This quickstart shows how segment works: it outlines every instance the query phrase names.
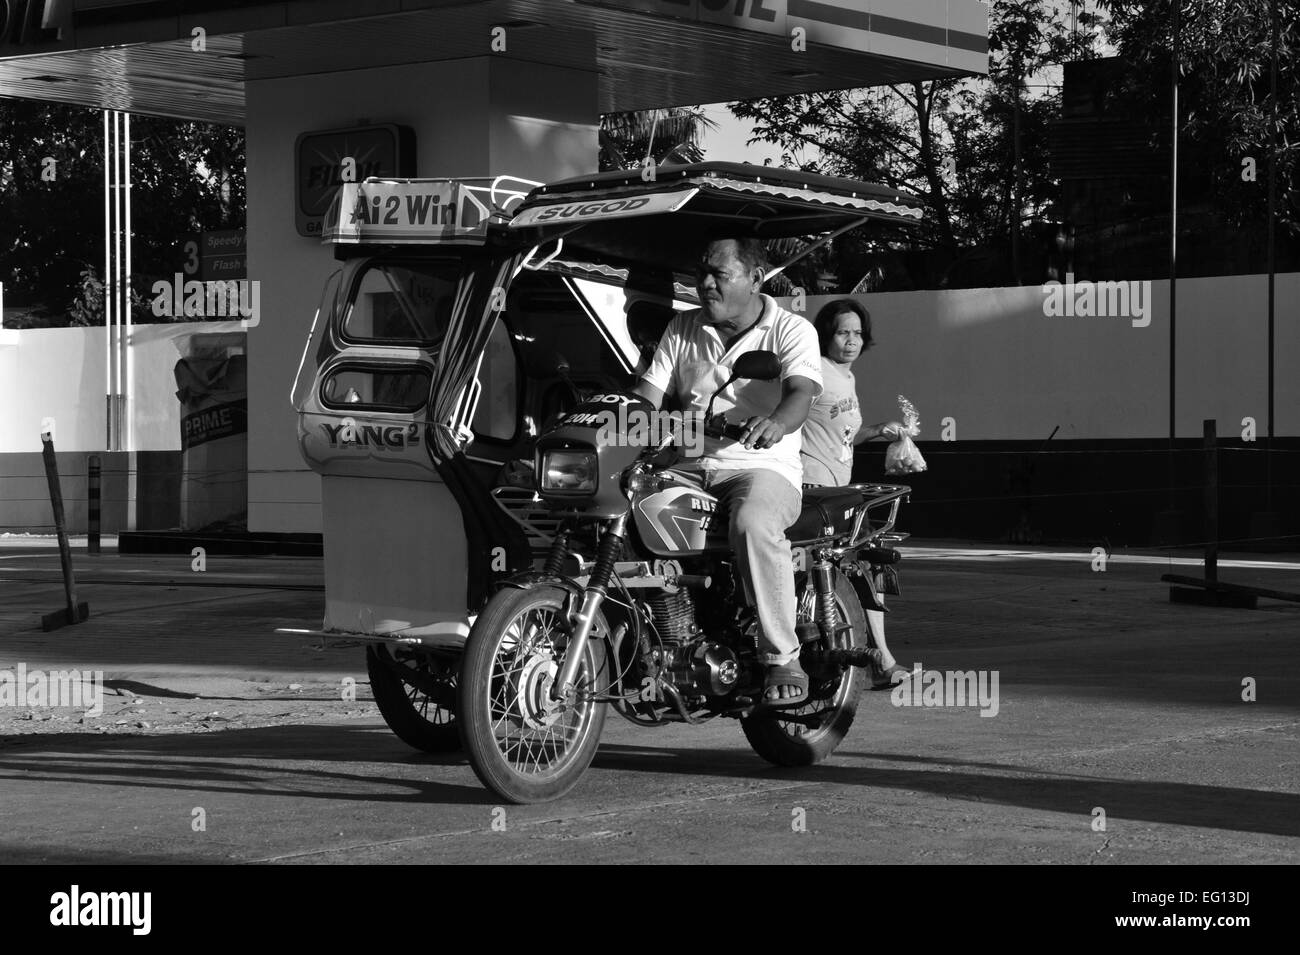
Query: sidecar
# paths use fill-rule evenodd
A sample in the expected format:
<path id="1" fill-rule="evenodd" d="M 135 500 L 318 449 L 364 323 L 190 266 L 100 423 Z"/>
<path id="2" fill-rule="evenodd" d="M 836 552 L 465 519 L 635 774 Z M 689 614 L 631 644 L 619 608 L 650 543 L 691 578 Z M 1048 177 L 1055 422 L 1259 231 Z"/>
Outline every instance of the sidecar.
<path id="1" fill-rule="evenodd" d="M 748 164 L 704 163 L 590 175 L 543 185 L 517 179 L 369 180 L 341 185 L 322 234 L 340 264 L 324 288 L 292 391 L 302 455 L 321 477 L 326 605 L 322 626 L 281 632 L 365 643 L 368 673 L 379 708 L 396 735 L 417 748 L 435 752 L 457 746 L 453 707 L 458 662 L 475 615 L 498 579 L 530 568 L 545 553 L 555 523 L 531 489 L 532 444 L 544 424 L 569 410 L 583 391 L 612 390 L 634 382 L 644 357 L 645 329 L 629 322 L 629 286 L 640 273 L 657 274 L 661 308 L 689 309 L 697 303 L 690 274 L 706 237 L 726 233 L 771 238 L 809 237 L 808 245 L 770 274 L 837 234 L 868 222 L 918 224 L 924 211 L 916 199 L 881 186 Z M 884 505 L 890 527 L 905 487 L 872 484 L 870 493 Z"/>

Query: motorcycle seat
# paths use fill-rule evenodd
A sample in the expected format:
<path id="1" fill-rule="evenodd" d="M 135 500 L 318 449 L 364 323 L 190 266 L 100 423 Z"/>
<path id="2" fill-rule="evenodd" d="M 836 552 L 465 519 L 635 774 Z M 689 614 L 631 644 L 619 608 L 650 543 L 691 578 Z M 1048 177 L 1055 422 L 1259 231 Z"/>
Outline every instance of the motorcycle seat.
<path id="1" fill-rule="evenodd" d="M 822 487 L 804 489 L 800 517 L 786 531 L 787 538 L 794 542 L 803 542 L 846 534 L 851 531 L 855 512 L 865 499 L 862 491 L 844 487 Z"/>

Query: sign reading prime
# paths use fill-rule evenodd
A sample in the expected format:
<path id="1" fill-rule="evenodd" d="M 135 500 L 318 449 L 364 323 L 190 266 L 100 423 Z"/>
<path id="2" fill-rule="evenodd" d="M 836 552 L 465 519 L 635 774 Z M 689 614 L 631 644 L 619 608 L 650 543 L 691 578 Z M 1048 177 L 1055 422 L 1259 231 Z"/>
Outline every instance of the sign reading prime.
<path id="1" fill-rule="evenodd" d="M 0 707 L 62 707 L 85 710 L 85 715 L 97 717 L 103 713 L 103 671 L 75 670 L 29 671 L 25 663 L 19 663 L 16 670 L 0 669 Z"/>

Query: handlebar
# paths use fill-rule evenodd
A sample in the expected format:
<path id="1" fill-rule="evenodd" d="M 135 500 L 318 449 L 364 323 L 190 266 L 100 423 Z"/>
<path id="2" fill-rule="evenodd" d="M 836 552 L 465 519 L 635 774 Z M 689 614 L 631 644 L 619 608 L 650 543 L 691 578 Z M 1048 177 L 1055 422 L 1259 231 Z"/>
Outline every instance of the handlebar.
<path id="1" fill-rule="evenodd" d="M 738 441 L 743 440 L 746 430 L 743 425 L 733 424 L 728 423 L 724 414 L 717 414 L 707 421 L 704 430 L 705 435 L 714 438 L 726 438 Z"/>

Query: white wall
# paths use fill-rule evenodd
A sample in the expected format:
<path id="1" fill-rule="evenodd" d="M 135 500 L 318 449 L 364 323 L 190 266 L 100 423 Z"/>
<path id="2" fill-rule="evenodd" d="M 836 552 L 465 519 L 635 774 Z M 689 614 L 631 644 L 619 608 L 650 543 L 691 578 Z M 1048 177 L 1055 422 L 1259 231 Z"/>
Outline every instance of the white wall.
<path id="1" fill-rule="evenodd" d="M 597 160 L 597 76 L 593 73 L 487 57 L 246 82 L 249 278 L 261 281 L 261 322 L 249 334 L 249 530 L 277 532 L 309 532 L 321 529 L 320 483 L 299 455 L 295 418 L 288 396 L 322 286 L 336 265 L 329 247 L 296 233 L 294 217 L 294 140 L 301 132 L 371 123 L 397 123 L 415 130 L 418 175 L 423 177 L 513 174 L 543 181 L 594 170 Z"/>
<path id="2" fill-rule="evenodd" d="M 105 331 L 102 327 L 8 330 L 0 332 L 0 453 L 41 451 L 40 430 L 42 419 L 52 416 L 56 421 L 55 444 L 57 451 L 103 451 L 106 445 L 105 422 Z M 129 407 L 133 417 L 135 451 L 179 450 L 180 444 L 180 410 L 173 370 L 186 342 L 195 334 L 239 332 L 239 322 L 145 324 L 132 328 L 133 389 Z"/>
<path id="3" fill-rule="evenodd" d="M 1161 438 L 1168 435 L 1169 294 L 1167 281 L 1151 283 L 1153 305 L 1149 327 L 1134 327 L 1130 319 L 1115 317 L 1045 317 L 1041 287 L 871 294 L 859 296 L 872 315 L 876 346 L 854 365 L 865 421 L 873 422 L 897 418 L 897 394 L 903 394 L 918 407 L 924 440 L 938 440 L 943 417 L 955 419 L 957 440 L 1044 439 L 1059 425 L 1056 439 Z M 1176 425 L 1178 437 L 1200 437 L 1203 418 L 1217 418 L 1220 436 L 1239 433 L 1243 417 L 1254 417 L 1261 437 L 1267 430 L 1267 276 L 1182 279 L 1178 284 Z M 1289 273 L 1276 278 L 1275 359 L 1275 433 L 1280 436 L 1300 436 L 1300 327 L 1292 318 L 1300 293 L 1300 274 Z M 803 312 L 810 320 L 831 296 L 812 296 Z"/>

